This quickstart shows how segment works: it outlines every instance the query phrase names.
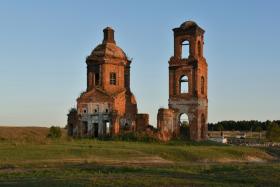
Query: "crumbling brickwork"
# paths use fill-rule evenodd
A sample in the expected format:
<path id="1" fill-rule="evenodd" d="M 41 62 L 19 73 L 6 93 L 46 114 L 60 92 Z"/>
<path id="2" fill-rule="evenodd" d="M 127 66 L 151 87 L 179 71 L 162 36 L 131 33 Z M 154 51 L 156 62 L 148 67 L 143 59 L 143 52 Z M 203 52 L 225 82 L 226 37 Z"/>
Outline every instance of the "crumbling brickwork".
<path id="1" fill-rule="evenodd" d="M 104 34 L 104 38 L 102 43 L 98 45 L 86 59 L 87 69 L 87 89 L 77 99 L 77 109 L 69 111 L 68 118 L 68 134 L 72 136 L 81 137 L 95 137 L 115 135 L 123 131 L 145 131 L 149 126 L 149 114 L 137 114 L 137 104 L 134 96 L 130 89 L 130 68 L 131 62 L 121 48 L 117 47 L 114 37 L 114 30 L 108 27 L 103 30 Z M 192 140 L 198 141 L 207 139 L 208 98 L 208 66 L 203 54 L 204 36 L 205 31 L 192 21 L 186 21 L 179 27 L 173 29 L 174 35 L 174 54 L 169 61 L 169 92 L 168 109 L 162 108 L 158 110 L 157 120 L 158 134 L 161 139 L 166 141 L 175 136 L 184 135 Z"/>
<path id="2" fill-rule="evenodd" d="M 123 130 L 136 130 L 136 124 L 137 104 L 134 96 L 130 89 L 130 66 L 131 62 L 121 48 L 118 47 L 114 39 L 114 29 L 108 27 L 103 30 L 104 34 L 104 38 L 102 44 L 99 44 L 86 59 L 87 69 L 87 89 L 77 99 L 77 111 L 68 114 L 68 134 L 73 136 L 82 137 L 93 137 L 108 136 L 118 134 Z"/>
<path id="3" fill-rule="evenodd" d="M 149 125 L 149 114 L 145 114 L 141 113 L 143 114 L 137 114 L 136 117 L 137 131 L 143 131 L 147 129 Z"/>
<path id="4" fill-rule="evenodd" d="M 208 76 L 208 66 L 203 55 L 204 34 L 204 30 L 198 26 L 194 21 L 186 21 L 178 28 L 173 28 L 174 36 L 174 55 L 170 58 L 169 63 L 169 109 L 160 109 L 158 113 L 158 129 L 169 129 L 173 134 L 178 135 L 180 134 L 180 127 L 183 125 L 188 125 L 189 127 L 188 135 L 190 139 L 198 141 L 207 139 L 207 128 L 208 106 L 207 90 Z M 187 51 L 183 51 L 184 44 L 188 47 Z M 183 56 L 183 52 L 187 52 L 188 56 Z M 188 116 L 184 119 L 180 120 L 183 116 Z M 174 120 L 171 120 L 172 116 Z"/>

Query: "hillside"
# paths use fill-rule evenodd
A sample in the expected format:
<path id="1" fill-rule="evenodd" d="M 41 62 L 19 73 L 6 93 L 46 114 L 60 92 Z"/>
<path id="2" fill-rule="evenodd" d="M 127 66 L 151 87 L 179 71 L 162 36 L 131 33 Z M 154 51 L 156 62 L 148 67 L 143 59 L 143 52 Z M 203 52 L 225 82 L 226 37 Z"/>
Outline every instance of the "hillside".
<path id="1" fill-rule="evenodd" d="M 48 133 L 49 129 L 50 128 L 44 127 L 16 127 L 0 126 L 0 140 L 4 141 L 23 142 L 28 142 L 35 143 L 33 142 L 40 143 L 46 141 L 46 137 Z M 66 133 L 64 129 L 62 129 L 64 138 L 66 135 Z"/>
<path id="2" fill-rule="evenodd" d="M 48 132 L 48 128 L 27 127 L 29 128 L 0 127 L 0 185 L 10 185 L 23 184 L 27 186 L 67 186 L 71 185 L 78 186 L 181 186 L 202 186 L 206 184 L 216 186 L 226 186 L 246 184 L 251 185 L 262 184 L 266 186 L 275 186 L 280 185 L 280 164 L 276 155 L 272 156 L 265 149 L 233 146 L 222 145 L 205 142 L 199 143 L 176 141 L 170 142 L 165 144 L 161 143 L 154 143 L 119 141 L 104 141 L 88 139 L 76 140 L 70 139 L 65 136 L 58 140 L 52 140 L 45 138 Z"/>

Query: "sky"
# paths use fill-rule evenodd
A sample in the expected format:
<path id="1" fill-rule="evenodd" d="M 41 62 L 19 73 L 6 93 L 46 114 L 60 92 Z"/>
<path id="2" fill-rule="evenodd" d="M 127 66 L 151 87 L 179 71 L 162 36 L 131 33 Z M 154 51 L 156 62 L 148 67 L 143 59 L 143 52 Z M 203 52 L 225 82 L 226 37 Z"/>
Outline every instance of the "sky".
<path id="1" fill-rule="evenodd" d="M 178 27 L 186 20 L 193 20 L 206 31 L 204 37 L 204 55 L 208 64 L 208 93 L 209 109 L 208 122 L 215 122 L 223 120 L 269 120 L 280 119 L 280 35 L 280 1 L 274 0 L 215 0 L 211 1 L 195 0 L 142 0 L 136 1 L 122 0 L 118 1 L 108 0 L 104 1 L 82 0 L 24 0 L 0 0 L 0 125 L 33 126 L 49 126 L 54 125 L 62 127 L 66 125 L 68 110 L 76 105 L 76 99 L 80 93 L 86 89 L 86 66 L 85 59 L 98 44 L 102 42 L 103 36 L 103 28 L 110 26 L 115 30 L 115 39 L 117 43 L 133 61 L 131 65 L 131 88 L 136 97 L 139 113 L 150 113 L 150 124 L 155 125 L 157 112 L 160 107 L 168 107 L 168 60 L 173 54 L 173 28 Z"/>

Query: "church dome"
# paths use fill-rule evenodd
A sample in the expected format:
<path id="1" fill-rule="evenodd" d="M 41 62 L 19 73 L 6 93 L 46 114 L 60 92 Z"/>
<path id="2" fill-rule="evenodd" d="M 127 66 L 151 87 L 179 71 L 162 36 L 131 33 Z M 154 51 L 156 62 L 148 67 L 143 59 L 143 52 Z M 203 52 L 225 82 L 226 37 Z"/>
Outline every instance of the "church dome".
<path id="1" fill-rule="evenodd" d="M 186 21 L 180 25 L 180 28 L 183 29 L 190 29 L 191 28 L 198 27 L 198 25 L 193 21 Z"/>
<path id="2" fill-rule="evenodd" d="M 89 57 L 90 58 L 106 58 L 110 59 L 112 58 L 114 59 L 127 60 L 126 53 L 125 55 L 124 51 L 115 44 L 113 43 L 103 43 L 99 45 L 94 49 Z"/>
<path id="3" fill-rule="evenodd" d="M 104 32 L 104 36 L 102 44 L 100 44 L 96 47 L 95 47 L 90 56 L 89 55 L 87 59 L 88 61 L 86 62 L 97 62 L 105 60 L 113 60 L 110 62 L 115 63 L 127 63 L 128 60 L 126 55 L 122 49 L 116 45 L 116 43 L 114 39 L 114 31 L 111 27 L 107 27 L 102 31 Z"/>

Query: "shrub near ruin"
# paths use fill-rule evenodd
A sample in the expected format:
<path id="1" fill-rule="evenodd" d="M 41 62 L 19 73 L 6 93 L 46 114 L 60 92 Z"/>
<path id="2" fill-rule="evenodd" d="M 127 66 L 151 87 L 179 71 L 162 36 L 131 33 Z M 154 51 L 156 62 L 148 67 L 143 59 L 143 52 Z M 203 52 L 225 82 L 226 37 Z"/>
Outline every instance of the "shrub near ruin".
<path id="1" fill-rule="evenodd" d="M 61 131 L 60 127 L 58 127 L 52 126 L 49 131 L 48 135 L 46 136 L 49 138 L 60 138 L 62 134 Z"/>

